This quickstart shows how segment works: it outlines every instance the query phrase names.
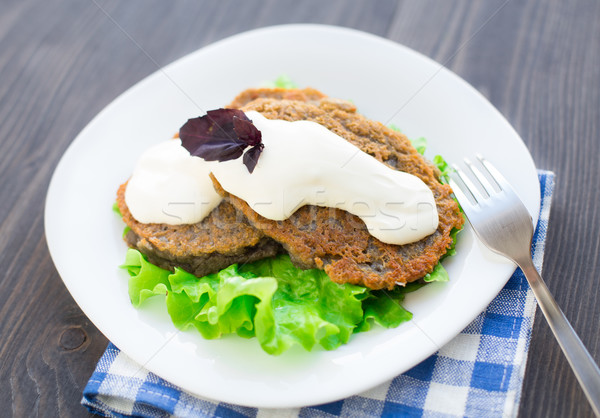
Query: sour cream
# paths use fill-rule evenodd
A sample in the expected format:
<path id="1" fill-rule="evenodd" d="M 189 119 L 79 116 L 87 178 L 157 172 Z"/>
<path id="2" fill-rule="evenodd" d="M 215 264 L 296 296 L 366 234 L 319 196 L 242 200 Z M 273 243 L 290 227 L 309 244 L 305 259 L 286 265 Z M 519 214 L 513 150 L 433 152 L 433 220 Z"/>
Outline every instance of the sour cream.
<path id="1" fill-rule="evenodd" d="M 217 194 L 209 177 L 211 169 L 203 159 L 192 157 L 186 149 L 182 147 L 180 139 L 170 139 L 152 147 L 143 153 L 138 161 L 125 191 L 125 201 L 133 217 L 141 223 L 163 223 L 172 225 L 191 224 L 198 222 L 205 218 L 222 200 L 221 196 Z"/>
<path id="2" fill-rule="evenodd" d="M 423 181 L 410 174 L 394 170 L 354 146 L 341 137 L 316 122 L 271 120 L 251 110 L 247 115 L 261 132 L 264 149 L 253 172 L 249 173 L 241 158 L 223 162 L 207 162 L 197 157 L 191 157 L 177 140 L 171 140 L 148 151 L 142 156 L 127 187 L 126 202 L 132 214 L 138 221 L 174 224 L 199 222 L 221 201 L 213 189 L 208 173 L 212 173 L 226 191 L 246 201 L 253 210 L 266 218 L 278 221 L 288 219 L 300 206 L 311 205 L 343 209 L 361 218 L 371 234 L 382 242 L 400 245 L 417 241 L 433 233 L 438 227 L 438 215 L 433 194 Z M 177 202 L 196 202 L 185 205 Z"/>
<path id="3" fill-rule="evenodd" d="M 307 121 L 297 121 L 269 120 L 257 112 L 249 111 L 247 115 L 261 132 L 264 149 L 252 174 L 248 172 L 241 159 L 211 164 L 211 171 L 225 190 L 247 202 L 254 211 L 271 220 L 285 220 L 305 204 L 343 209 L 361 218 L 373 236 L 384 242 L 392 244 L 404 244 L 416 241 L 434 232 L 438 225 L 438 215 L 433 194 L 423 181 L 410 174 L 394 170 L 359 149 L 318 123 Z"/>

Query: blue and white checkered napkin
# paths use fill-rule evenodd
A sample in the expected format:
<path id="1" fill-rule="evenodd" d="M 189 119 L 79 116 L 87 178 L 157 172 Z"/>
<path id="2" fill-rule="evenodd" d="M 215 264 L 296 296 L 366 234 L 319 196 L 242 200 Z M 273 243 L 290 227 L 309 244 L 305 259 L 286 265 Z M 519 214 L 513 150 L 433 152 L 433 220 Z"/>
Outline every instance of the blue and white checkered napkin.
<path id="1" fill-rule="evenodd" d="M 488 308 L 454 339 L 429 358 L 405 373 L 367 392 L 333 403 L 291 410 L 260 410 L 204 400 L 189 394 L 147 371 L 140 373 L 140 367 L 113 345 L 109 345 L 83 392 L 82 403 L 92 412 L 111 417 L 136 416 L 161 417 L 172 415 L 179 416 L 218 416 L 222 417 L 287 416 L 319 417 L 344 416 L 430 416 L 434 417 L 461 416 L 505 417 L 517 414 L 536 304 L 533 294 L 521 271 L 517 270 Z M 542 199 L 540 216 L 533 242 L 533 257 L 536 268 L 541 270 L 555 174 L 539 170 Z"/>

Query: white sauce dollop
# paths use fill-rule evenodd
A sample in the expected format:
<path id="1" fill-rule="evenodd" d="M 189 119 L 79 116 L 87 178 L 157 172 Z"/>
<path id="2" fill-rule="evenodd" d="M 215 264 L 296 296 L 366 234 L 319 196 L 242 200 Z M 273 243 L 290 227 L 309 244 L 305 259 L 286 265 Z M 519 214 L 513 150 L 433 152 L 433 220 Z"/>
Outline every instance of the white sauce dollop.
<path id="1" fill-rule="evenodd" d="M 180 144 L 180 140 L 170 140 L 151 149 L 142 155 L 127 187 L 126 202 L 134 218 L 141 222 L 176 224 L 200 222 L 220 201 L 207 174 L 211 171 L 224 189 L 247 202 L 254 211 L 271 220 L 285 220 L 304 204 L 343 209 L 361 218 L 372 235 L 383 242 L 399 245 L 417 241 L 433 233 L 438 227 L 438 215 L 432 191 L 418 177 L 390 168 L 317 123 L 308 121 L 291 122 L 267 119 L 257 112 L 249 111 L 247 115 L 261 132 L 264 148 L 253 173 L 249 173 L 241 158 L 223 162 L 206 162 L 200 158 L 191 156 Z"/>
<path id="2" fill-rule="evenodd" d="M 240 159 L 211 164 L 211 170 L 224 189 L 247 202 L 254 211 L 269 219 L 284 220 L 305 204 L 343 209 L 361 218 L 372 235 L 384 242 L 394 244 L 403 244 L 417 241 L 434 232 L 438 225 L 438 215 L 433 194 L 423 181 L 412 175 L 391 169 L 318 123 L 307 121 L 297 121 L 269 120 L 257 112 L 249 111 L 247 115 L 261 132 L 264 149 L 252 174 L 250 174 Z"/>
<path id="3" fill-rule="evenodd" d="M 125 191 L 125 201 L 133 217 L 141 223 L 164 223 L 173 225 L 186 224 L 191 224 L 201 221 L 221 202 L 222 198 L 215 190 L 209 176 L 211 169 L 203 159 L 190 156 L 189 152 L 181 146 L 181 139 L 171 139 L 156 145 L 145 151 L 139 159 Z"/>

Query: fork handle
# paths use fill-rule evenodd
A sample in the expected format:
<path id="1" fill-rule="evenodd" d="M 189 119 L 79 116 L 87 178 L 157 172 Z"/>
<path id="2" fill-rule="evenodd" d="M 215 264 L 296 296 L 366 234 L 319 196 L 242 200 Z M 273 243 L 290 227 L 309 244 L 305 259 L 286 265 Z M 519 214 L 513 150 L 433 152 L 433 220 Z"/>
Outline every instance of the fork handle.
<path id="1" fill-rule="evenodd" d="M 515 260 L 524 273 L 543 313 L 561 348 L 576 376 L 593 409 L 596 416 L 600 417 L 600 369 L 585 347 L 554 299 L 543 280 L 533 265 L 531 258 L 527 257 L 525 260 Z"/>

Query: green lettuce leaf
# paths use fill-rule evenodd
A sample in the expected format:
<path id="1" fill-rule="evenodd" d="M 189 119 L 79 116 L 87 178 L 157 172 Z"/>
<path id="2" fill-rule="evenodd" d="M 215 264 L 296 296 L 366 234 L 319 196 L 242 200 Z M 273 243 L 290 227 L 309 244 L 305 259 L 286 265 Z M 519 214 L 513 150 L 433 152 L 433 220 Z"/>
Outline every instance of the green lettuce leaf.
<path id="1" fill-rule="evenodd" d="M 387 328 L 394 327 L 412 318 L 412 314 L 399 305 L 408 289 L 391 291 L 371 291 L 366 288 L 349 284 L 336 284 L 321 270 L 302 270 L 295 267 L 287 255 L 262 260 L 241 266 L 233 265 L 217 273 L 199 278 L 180 269 L 171 272 L 152 265 L 137 250 L 129 249 L 123 266 L 129 273 L 129 293 L 133 305 L 137 307 L 147 298 L 158 295 L 165 295 L 167 310 L 175 326 L 180 329 L 196 328 L 204 338 L 211 339 L 234 333 L 245 338 L 256 337 L 262 348 L 269 354 L 277 355 L 298 344 L 308 351 L 319 345 L 328 351 L 348 342 L 353 333 L 367 331 L 375 323 Z"/>
<path id="2" fill-rule="evenodd" d="M 438 263 L 434 268 L 432 272 L 428 273 L 427 275 L 423 277 L 423 281 L 427 283 L 432 282 L 449 282 L 449 277 L 447 272 L 441 263 Z M 453 243 L 454 245 L 454 240 Z"/>
<path id="3" fill-rule="evenodd" d="M 125 264 L 120 267 L 126 268 L 131 277 L 128 286 L 130 299 L 134 307 L 139 307 L 142 302 L 148 298 L 157 295 L 166 295 L 170 288 L 170 284 L 168 278 L 171 273 L 148 262 L 139 251 L 129 249 L 126 254 Z"/>
<path id="4" fill-rule="evenodd" d="M 122 218 L 122 215 L 117 203 L 118 202 L 114 202 L 112 208 L 113 212 L 121 218 Z M 125 237 L 130 230 L 130 227 L 126 225 L 123 230 L 122 237 L 125 238 Z"/>
<path id="5" fill-rule="evenodd" d="M 433 159 L 433 162 L 436 167 L 440 170 L 441 174 L 440 180 L 443 184 L 447 184 L 448 183 L 449 175 L 454 171 L 451 167 L 444 159 L 444 158 L 439 155 L 435 155 Z"/>
<path id="6" fill-rule="evenodd" d="M 454 170 L 444 159 L 441 155 L 436 155 L 433 160 L 433 162 L 441 172 L 441 176 L 440 181 L 444 184 L 448 184 L 450 175 Z M 449 256 L 452 256 L 456 254 L 455 248 L 458 234 L 462 229 L 454 228 L 451 231 L 450 236 L 452 240 L 451 244 L 446 253 L 442 257 L 440 261 Z M 460 204 L 456 198 L 452 197 L 458 205 L 461 212 L 464 217 L 464 213 Z M 447 279 L 443 280 L 435 280 L 438 281 L 447 281 Z M 447 278 L 447 272 L 446 274 L 444 270 L 444 274 Z M 441 263 L 437 265 L 441 267 Z"/>
<path id="7" fill-rule="evenodd" d="M 298 85 L 293 81 L 288 76 L 283 74 L 278 77 L 274 81 L 270 81 L 262 83 L 262 86 L 266 87 L 275 88 L 293 89 L 298 88 Z"/>
<path id="8" fill-rule="evenodd" d="M 119 216 L 120 217 L 122 217 L 122 215 L 118 206 L 117 202 L 114 202 L 112 208 L 113 212 Z"/>
<path id="9" fill-rule="evenodd" d="M 414 139 L 410 139 L 411 143 L 416 150 L 422 155 L 424 154 L 427 146 L 427 142 L 426 138 L 422 137 L 421 137 Z M 389 124 L 388 127 L 393 130 L 398 132 L 402 132 L 400 128 L 397 125 L 393 124 Z"/>
<path id="10" fill-rule="evenodd" d="M 348 284 L 340 285 L 332 282 L 324 272 L 316 269 L 302 270 L 295 267 L 287 256 L 280 256 L 245 265 L 242 269 L 260 276 L 277 277 L 278 289 L 273 298 L 273 307 L 275 311 L 275 325 L 277 334 L 285 337 L 276 343 L 286 348 L 292 345 L 295 338 L 305 349 L 309 350 L 317 343 L 329 350 L 334 349 L 347 342 L 357 323 L 361 321 L 363 316 L 362 304 L 358 297 L 367 291 L 366 288 Z"/>
<path id="11" fill-rule="evenodd" d="M 412 139 L 411 142 L 412 144 L 415 149 L 422 155 L 424 154 L 427 146 L 427 142 L 426 138 L 422 137 L 418 137 L 420 138 Z"/>

